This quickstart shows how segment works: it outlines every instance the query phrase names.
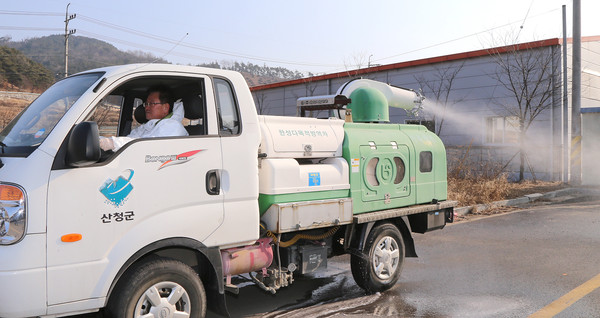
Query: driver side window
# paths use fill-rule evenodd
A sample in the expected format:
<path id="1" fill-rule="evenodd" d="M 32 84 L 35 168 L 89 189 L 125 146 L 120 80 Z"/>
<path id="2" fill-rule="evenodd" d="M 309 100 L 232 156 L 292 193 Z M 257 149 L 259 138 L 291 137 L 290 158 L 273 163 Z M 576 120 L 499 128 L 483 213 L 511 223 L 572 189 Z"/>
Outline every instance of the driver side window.
<path id="1" fill-rule="evenodd" d="M 121 109 L 123 102 L 122 96 L 110 95 L 101 100 L 96 106 L 87 120 L 96 122 L 98 126 L 100 135 L 106 137 L 117 136 Z"/>

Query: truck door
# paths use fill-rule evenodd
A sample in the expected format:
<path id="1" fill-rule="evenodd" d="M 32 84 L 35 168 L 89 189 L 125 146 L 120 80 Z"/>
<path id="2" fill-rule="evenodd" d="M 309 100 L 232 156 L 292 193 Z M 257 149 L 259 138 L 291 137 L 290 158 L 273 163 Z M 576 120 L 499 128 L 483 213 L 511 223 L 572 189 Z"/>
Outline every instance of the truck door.
<path id="1" fill-rule="evenodd" d="M 223 245 L 242 242 L 248 242 L 258 239 L 259 233 L 258 188 L 258 166 L 257 151 L 260 141 L 256 111 L 248 90 L 235 91 L 234 87 L 242 87 L 241 83 L 235 83 L 223 78 L 213 78 L 218 127 L 223 155 L 223 168 L 220 172 L 220 186 L 224 200 L 224 221 L 220 229 L 207 240 L 207 244 L 216 244 Z"/>
<path id="2" fill-rule="evenodd" d="M 105 161 L 85 167 L 61 167 L 51 171 L 48 193 L 47 237 L 48 241 L 48 305 L 103 297 L 115 274 L 128 258 L 143 247 L 157 241 L 174 237 L 186 237 L 202 242 L 223 223 L 223 196 L 215 182 L 222 165 L 222 150 L 217 128 L 214 96 L 209 78 L 201 76 L 180 78 L 174 75 L 157 78 L 149 76 L 139 79 L 122 80 L 120 87 L 113 85 L 106 90 L 112 92 L 98 98 L 96 104 L 84 120 L 88 120 L 95 111 L 105 112 L 104 118 L 121 118 L 123 105 L 107 104 L 108 96 L 142 89 L 151 82 L 168 83 L 176 92 L 182 80 L 186 85 L 195 81 L 203 91 L 193 92 L 182 89 L 176 99 L 184 94 L 195 94 L 202 99 L 206 109 L 202 120 L 206 134 L 181 137 L 144 138 L 135 140 L 124 146 Z M 100 126 L 101 131 L 110 129 L 110 121 Z"/>

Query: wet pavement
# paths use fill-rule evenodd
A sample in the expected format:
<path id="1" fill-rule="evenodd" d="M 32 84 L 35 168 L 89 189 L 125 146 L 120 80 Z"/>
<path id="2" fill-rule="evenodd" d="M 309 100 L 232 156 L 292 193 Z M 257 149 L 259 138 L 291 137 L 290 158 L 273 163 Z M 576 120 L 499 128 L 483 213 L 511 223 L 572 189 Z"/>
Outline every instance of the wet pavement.
<path id="1" fill-rule="evenodd" d="M 600 252 L 600 200 L 590 197 L 573 199 L 557 204 L 541 202 L 532 207 L 516 212 L 449 225 L 443 230 L 414 236 L 419 258 L 406 258 L 401 279 L 395 287 L 384 293 L 368 295 L 355 285 L 350 272 L 348 255 L 330 259 L 328 271 L 317 275 L 316 279 L 298 278 L 292 286 L 281 290 L 275 295 L 268 294 L 253 286 L 244 287 L 238 297 L 227 297 L 232 317 L 365 317 L 381 316 L 404 317 L 527 317 L 600 273 Z M 555 317 L 600 317 L 600 289 L 596 289 L 563 311 Z"/>
<path id="2" fill-rule="evenodd" d="M 395 287 L 383 293 L 368 295 L 356 285 L 351 275 L 348 254 L 328 260 L 327 272 L 296 278 L 292 286 L 280 289 L 274 296 L 249 283 L 242 287 L 238 296 L 229 295 L 227 299 L 231 317 L 305 318 L 310 317 L 527 317 L 599 274 L 600 254 L 600 199 L 593 197 L 581 197 L 559 202 L 538 202 L 524 210 L 452 224 L 440 231 L 413 235 L 419 258 L 406 258 L 401 278 Z M 554 317 L 600 317 L 600 289 L 594 289 L 562 311 Z M 100 315 L 85 315 L 80 318 L 98 317 Z M 221 317 L 209 312 L 207 317 Z"/>

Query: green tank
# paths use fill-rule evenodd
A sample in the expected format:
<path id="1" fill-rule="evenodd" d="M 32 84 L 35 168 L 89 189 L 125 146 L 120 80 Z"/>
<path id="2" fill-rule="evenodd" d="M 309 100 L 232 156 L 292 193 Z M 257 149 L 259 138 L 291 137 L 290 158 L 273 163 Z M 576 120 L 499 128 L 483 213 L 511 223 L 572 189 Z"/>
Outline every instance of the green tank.
<path id="1" fill-rule="evenodd" d="M 349 96 L 352 101 L 347 108 L 352 110 L 353 122 L 389 122 L 389 109 L 388 102 L 384 94 L 375 88 L 367 87 L 363 87 L 354 90 Z"/>
<path id="2" fill-rule="evenodd" d="M 445 148 L 439 137 L 422 126 L 416 125 L 353 123 L 346 123 L 344 126 L 345 136 L 343 144 L 343 157 L 347 160 L 350 170 L 350 196 L 353 201 L 353 210 L 354 214 L 439 201 L 447 200 L 447 179 L 446 156 Z"/>
<path id="3" fill-rule="evenodd" d="M 411 109 L 422 102 L 423 97 L 416 92 L 365 79 L 349 81 L 338 92 L 352 100 L 347 106 L 352 115 L 351 122 L 298 119 L 290 119 L 262 116 L 263 151 L 270 152 L 262 162 L 260 173 L 259 205 L 262 216 L 274 204 L 352 198 L 350 215 L 447 200 L 447 180 L 446 151 L 440 138 L 422 125 L 389 124 L 389 107 Z M 312 103 L 328 100 L 330 96 L 312 98 Z"/>

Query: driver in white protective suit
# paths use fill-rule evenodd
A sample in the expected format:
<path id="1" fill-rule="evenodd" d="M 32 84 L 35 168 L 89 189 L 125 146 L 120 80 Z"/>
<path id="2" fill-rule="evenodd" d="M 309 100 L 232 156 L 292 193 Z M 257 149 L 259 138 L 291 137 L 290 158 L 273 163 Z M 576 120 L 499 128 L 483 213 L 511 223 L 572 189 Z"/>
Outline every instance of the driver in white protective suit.
<path id="1" fill-rule="evenodd" d="M 181 122 L 184 117 L 184 111 L 182 102 L 173 102 L 173 95 L 167 87 L 163 86 L 157 86 L 149 89 L 147 98 L 144 104 L 147 122 L 132 130 L 128 136 L 118 137 L 100 137 L 100 146 L 102 150 L 109 151 L 109 150 L 116 151 L 128 142 L 138 138 L 176 136 L 187 136 L 188 134 Z"/>

